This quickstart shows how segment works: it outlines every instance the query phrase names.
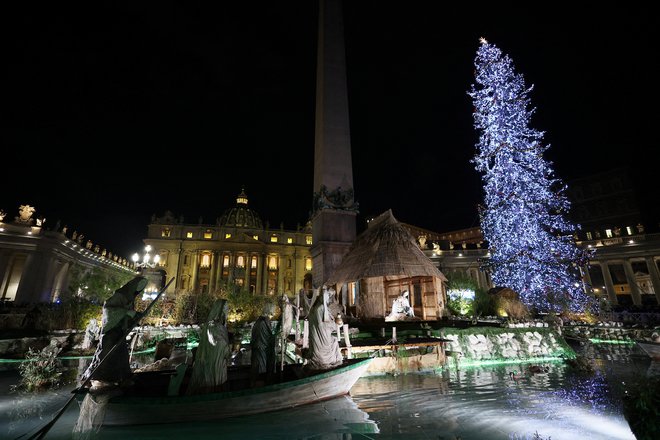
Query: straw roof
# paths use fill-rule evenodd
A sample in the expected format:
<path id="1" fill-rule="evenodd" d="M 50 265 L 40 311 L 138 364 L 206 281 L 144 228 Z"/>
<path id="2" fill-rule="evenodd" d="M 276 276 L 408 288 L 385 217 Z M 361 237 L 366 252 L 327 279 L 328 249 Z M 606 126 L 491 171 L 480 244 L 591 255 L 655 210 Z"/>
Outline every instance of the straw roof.
<path id="1" fill-rule="evenodd" d="M 370 222 L 369 228 L 358 236 L 341 262 L 329 278 L 326 284 L 341 284 L 371 277 L 388 276 L 403 276 L 407 277 L 426 276 L 431 276 L 446 280 L 444 275 L 422 251 L 409 231 L 394 218 L 391 208 Z"/>

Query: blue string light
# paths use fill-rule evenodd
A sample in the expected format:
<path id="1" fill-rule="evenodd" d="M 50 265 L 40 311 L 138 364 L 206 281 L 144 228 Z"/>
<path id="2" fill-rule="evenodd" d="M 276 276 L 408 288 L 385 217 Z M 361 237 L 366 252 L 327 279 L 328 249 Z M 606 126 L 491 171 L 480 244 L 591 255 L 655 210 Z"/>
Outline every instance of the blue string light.
<path id="1" fill-rule="evenodd" d="M 517 292 L 525 305 L 539 312 L 561 311 L 567 309 L 578 313 L 593 308 L 592 298 L 583 289 L 579 267 L 587 264 L 591 252 L 577 247 L 573 236 L 580 227 L 565 219 L 570 205 L 564 193 L 566 188 L 559 179 L 553 176 L 552 164 L 542 157 L 549 146 L 542 144 L 544 133 L 528 126 L 533 112 L 528 95 L 532 88 L 526 86 L 522 74 L 516 73 L 511 59 L 495 46 L 482 39 L 475 60 L 475 82 L 468 93 L 472 98 L 474 106 L 474 125 L 479 134 L 476 154 L 472 160 L 477 171 L 481 172 L 485 195 L 483 204 L 480 208 L 481 227 L 492 256 L 482 264 L 490 270 L 495 285 L 509 287 Z"/>

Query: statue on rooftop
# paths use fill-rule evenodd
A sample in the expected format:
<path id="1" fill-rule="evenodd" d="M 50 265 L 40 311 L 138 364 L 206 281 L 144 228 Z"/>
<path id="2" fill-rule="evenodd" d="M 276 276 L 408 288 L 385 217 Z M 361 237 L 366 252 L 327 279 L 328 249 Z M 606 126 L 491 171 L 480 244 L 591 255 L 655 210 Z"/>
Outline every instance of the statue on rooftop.
<path id="1" fill-rule="evenodd" d="M 31 217 L 35 211 L 35 208 L 29 205 L 21 205 L 19 208 L 19 216 L 14 219 L 19 223 L 26 224 L 30 224 L 34 221 Z"/>

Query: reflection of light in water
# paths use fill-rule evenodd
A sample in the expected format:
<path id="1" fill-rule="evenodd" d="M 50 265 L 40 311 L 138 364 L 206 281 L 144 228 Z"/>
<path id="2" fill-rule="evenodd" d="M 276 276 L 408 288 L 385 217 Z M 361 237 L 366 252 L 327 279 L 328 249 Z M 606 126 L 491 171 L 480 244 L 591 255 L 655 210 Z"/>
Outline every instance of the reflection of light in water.
<path id="1" fill-rule="evenodd" d="M 486 439 L 532 438 L 536 431 L 543 438 L 564 439 L 635 439 L 626 421 L 610 403 L 606 383 L 602 377 L 584 378 L 567 374 L 564 364 L 555 364 L 545 373 L 531 375 L 528 371 L 517 382 L 508 378 L 509 366 L 460 370 L 446 370 L 440 375 L 412 375 L 382 378 L 361 378 L 350 392 L 354 399 L 378 424 L 384 437 L 437 438 L 441 436 L 448 439 L 460 436 L 463 440 Z M 517 366 L 517 372 L 522 371 L 524 366 Z"/>
<path id="2" fill-rule="evenodd" d="M 622 414 L 618 386 L 636 377 L 643 378 L 657 369 L 647 357 L 638 356 L 636 347 L 611 345 L 598 347 L 587 345 L 583 351 L 596 358 L 601 375 L 587 376 L 574 373 L 564 363 L 550 363 L 548 373 L 529 375 L 528 364 L 512 364 L 483 367 L 448 369 L 439 374 L 416 374 L 361 378 L 351 390 L 352 398 L 320 403 L 284 411 L 210 422 L 169 425 L 103 428 L 94 438 L 223 439 L 263 438 L 280 439 L 390 439 L 394 438 L 448 440 L 459 436 L 463 440 L 533 439 L 535 431 L 544 439 L 562 440 L 573 439 L 623 440 L 635 439 Z M 65 391 L 34 396 L 34 401 L 27 398 L 0 394 L 0 438 L 14 438 L 26 431 L 26 427 L 41 427 L 71 394 Z M 78 417 L 78 404 L 73 403 L 46 438 L 71 439 L 72 428 Z M 11 410 L 25 410 L 32 405 L 42 413 L 43 419 L 35 414 L 27 414 L 25 419 L 18 420 L 18 428 L 8 435 L 6 428 Z M 516 381 L 510 379 L 508 373 L 515 370 L 524 372 L 523 377 Z"/>

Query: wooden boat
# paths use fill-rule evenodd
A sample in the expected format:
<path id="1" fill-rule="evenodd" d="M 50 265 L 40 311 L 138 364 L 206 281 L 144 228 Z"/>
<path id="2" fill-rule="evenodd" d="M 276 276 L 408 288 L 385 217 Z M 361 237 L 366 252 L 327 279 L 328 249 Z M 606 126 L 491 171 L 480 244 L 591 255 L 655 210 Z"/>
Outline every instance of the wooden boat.
<path id="1" fill-rule="evenodd" d="M 284 371 L 274 374 L 267 385 L 250 387 L 249 365 L 237 368 L 231 367 L 228 372 L 228 381 L 223 386 L 224 391 L 193 395 L 184 395 L 185 383 L 180 395 L 167 396 L 167 386 L 153 387 L 154 379 L 166 377 L 162 374 L 135 375 L 135 387 L 121 395 L 103 398 L 103 394 L 89 394 L 86 399 L 91 398 L 103 405 L 104 419 L 96 422 L 105 426 L 122 425 L 155 424 L 210 420 L 275 411 L 321 401 L 348 394 L 351 388 L 367 369 L 372 358 L 345 360 L 341 366 L 328 370 L 313 372 L 305 372 L 300 364 L 286 365 Z"/>
<path id="2" fill-rule="evenodd" d="M 660 360 L 660 342 L 655 342 L 644 340 L 636 340 L 637 345 L 644 351 L 647 355 L 655 360 Z"/>

